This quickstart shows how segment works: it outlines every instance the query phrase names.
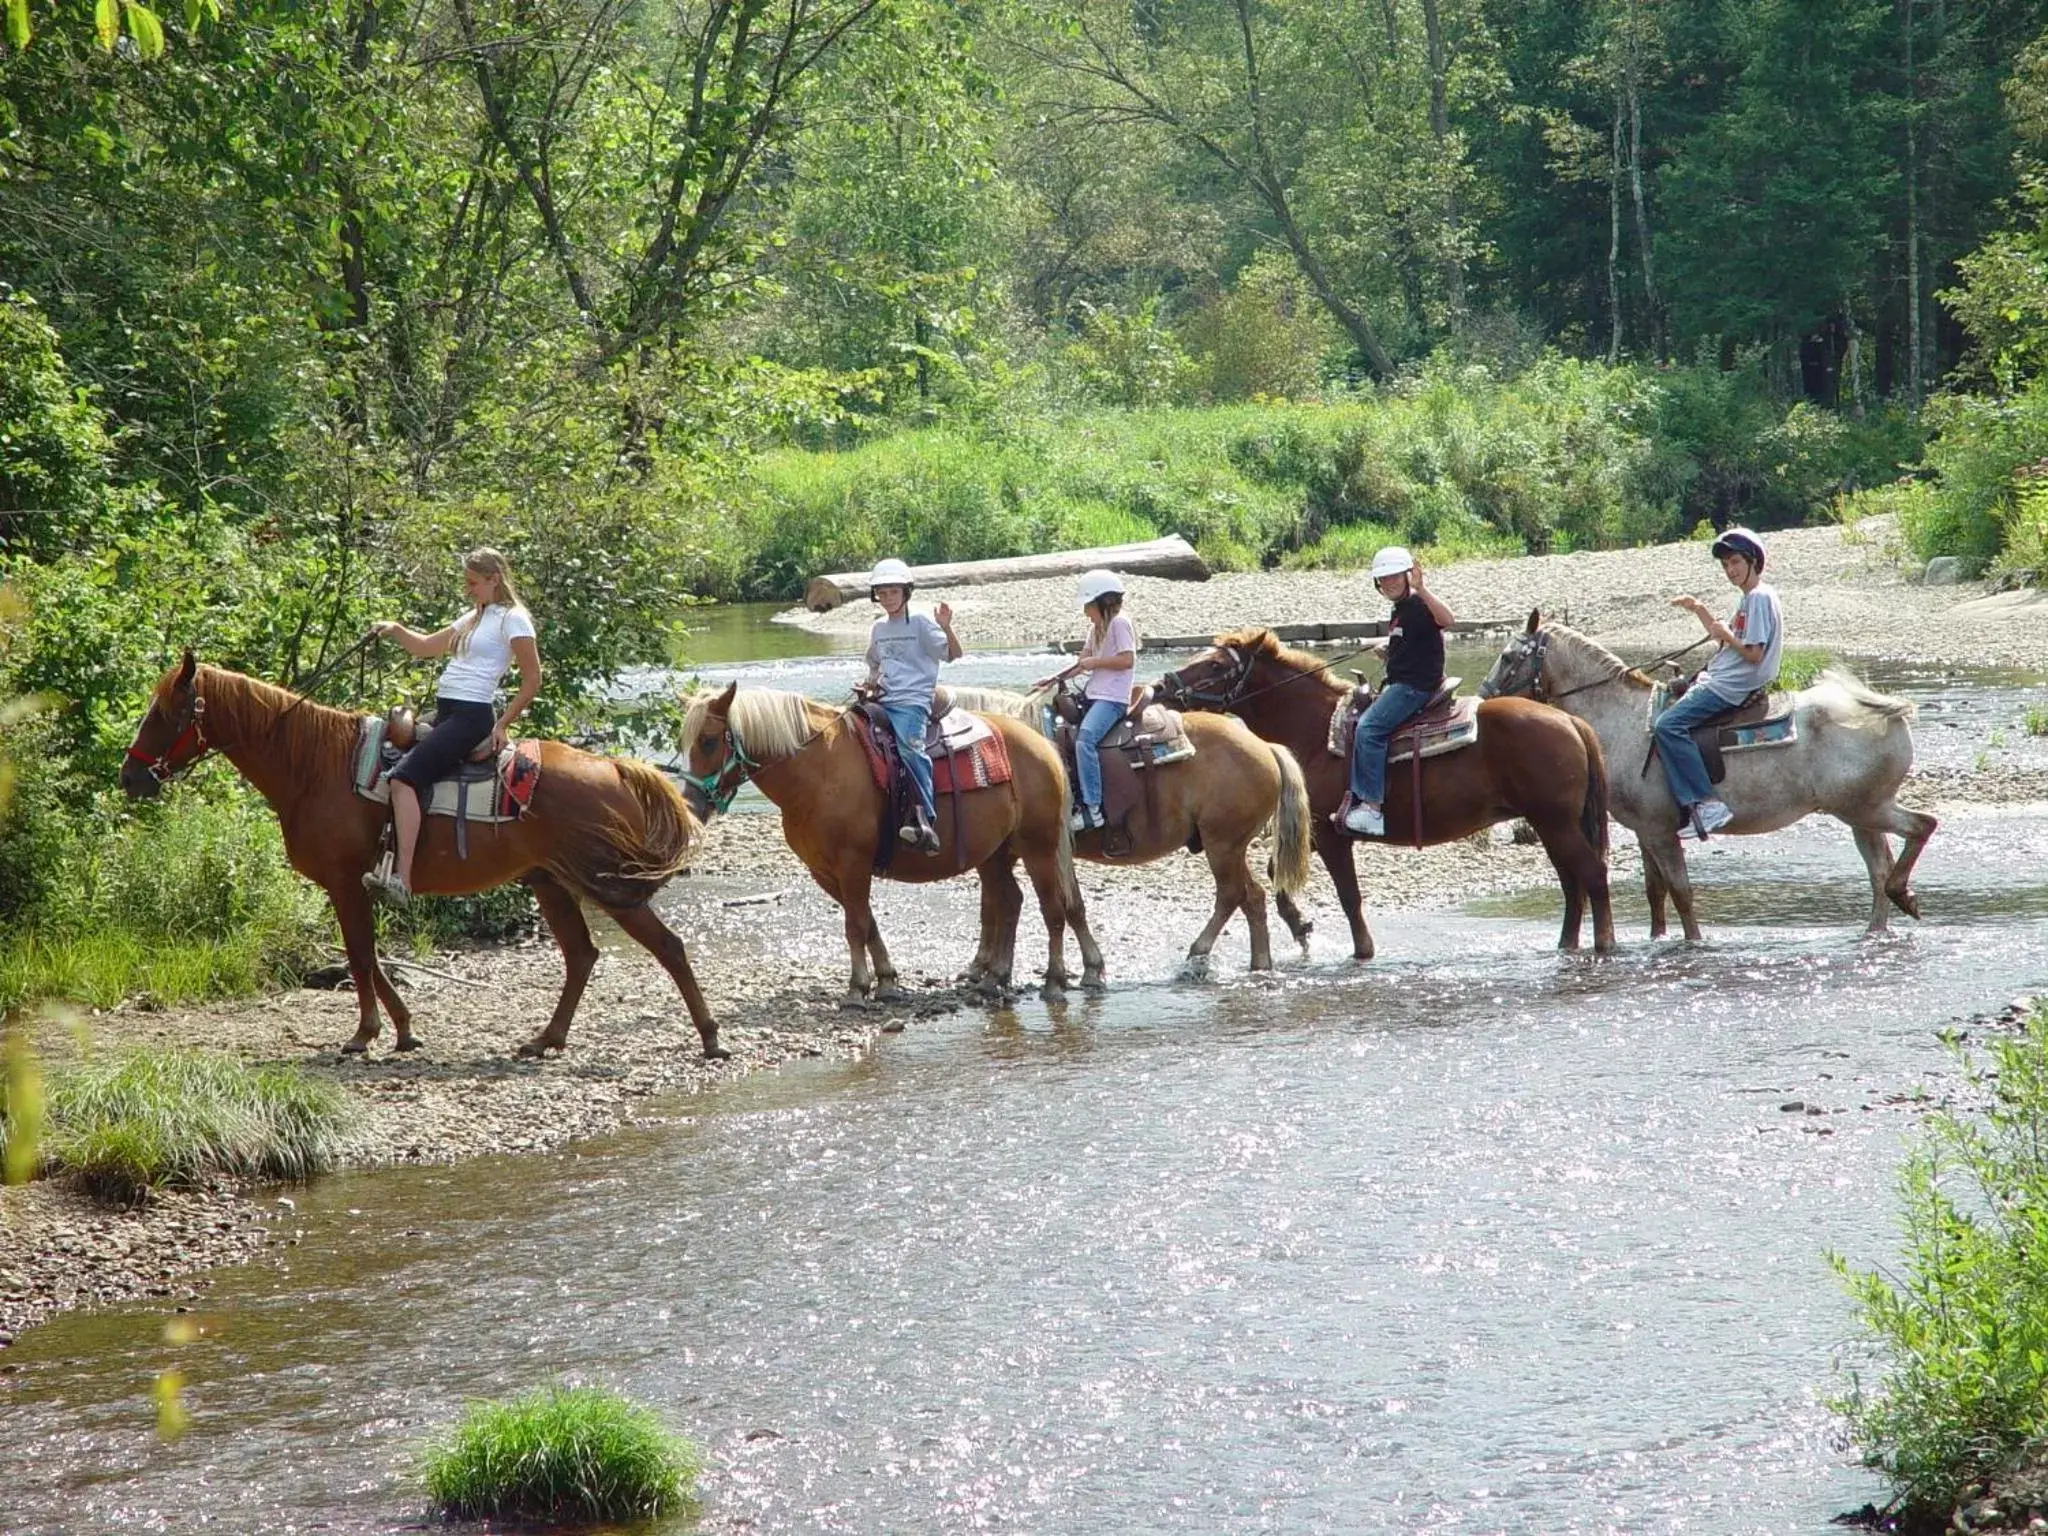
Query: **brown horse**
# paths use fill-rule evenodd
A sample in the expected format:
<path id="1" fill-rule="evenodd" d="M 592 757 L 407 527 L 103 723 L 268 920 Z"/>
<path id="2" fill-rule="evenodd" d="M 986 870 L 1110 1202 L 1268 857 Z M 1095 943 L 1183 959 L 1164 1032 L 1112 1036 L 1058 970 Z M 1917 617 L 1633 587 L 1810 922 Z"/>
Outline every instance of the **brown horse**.
<path id="1" fill-rule="evenodd" d="M 1101 833 L 1082 834 L 1075 840 L 1075 856 L 1100 864 L 1144 864 L 1189 848 L 1206 856 L 1217 889 L 1212 917 L 1188 951 L 1187 973 L 1202 974 L 1216 939 L 1234 912 L 1243 910 L 1251 936 L 1251 969 L 1273 968 L 1264 888 L 1252 872 L 1247 854 L 1251 841 L 1270 824 L 1275 830 L 1272 870 L 1274 889 L 1290 911 L 1308 878 L 1311 838 L 1307 788 L 1298 761 L 1285 746 L 1260 741 L 1239 721 L 1224 715 L 1194 714 L 1182 723 L 1197 752 L 1192 758 L 1146 770 L 1151 793 L 1130 813 L 1130 846 L 1111 856 Z M 1024 695 L 993 689 L 954 688 L 951 695 L 961 707 L 1037 722 L 1045 695 Z M 1288 922 L 1296 940 L 1306 948 L 1308 929 L 1296 910 Z"/>
<path id="2" fill-rule="evenodd" d="M 1470 746 L 1424 761 L 1421 771 L 1423 841 L 1433 844 L 1451 841 L 1515 816 L 1528 819 L 1550 857 L 1566 897 L 1560 948 L 1577 949 L 1584 905 L 1591 902 L 1597 952 L 1614 947 L 1607 867 L 1607 777 L 1599 742 L 1589 727 L 1560 711 L 1518 699 L 1490 699 L 1479 703 L 1479 738 Z M 1316 849 L 1331 876 L 1351 929 L 1356 959 L 1370 960 L 1375 947 L 1364 919 L 1350 836 L 1331 822 L 1348 788 L 1349 763 L 1326 748 L 1333 711 L 1350 690 L 1330 677 L 1325 662 L 1282 646 L 1271 630 L 1253 628 L 1218 637 L 1214 648 L 1160 681 L 1160 698 L 1179 707 L 1216 710 L 1238 715 L 1259 737 L 1288 746 L 1304 766 L 1310 791 Z M 1384 817 L 1390 830 L 1413 827 L 1415 810 L 1406 763 L 1389 773 Z M 1292 899 L 1283 895 L 1278 904 L 1291 926 L 1296 922 Z"/>
<path id="3" fill-rule="evenodd" d="M 843 908 L 851 966 L 848 1001 L 902 996 L 897 973 L 875 922 L 869 899 L 883 817 L 883 799 L 849 712 L 788 692 L 757 688 L 740 695 L 735 684 L 693 701 L 684 720 L 690 802 L 701 817 L 727 808 L 742 782 L 751 779 L 780 810 L 785 839 L 827 895 Z M 1063 951 L 1064 929 L 1070 921 L 1082 947 L 1084 986 L 1100 986 L 1103 966 L 1074 876 L 1065 776 L 1057 755 L 1036 731 L 1003 716 L 984 716 L 1005 740 L 1012 772 L 1011 782 L 966 793 L 961 810 L 963 833 L 957 843 L 950 797 L 941 796 L 937 826 L 942 844 L 935 855 L 898 850 L 885 878 L 915 883 L 942 880 L 973 866 L 981 875 L 981 934 L 968 980 L 1004 989 L 1010 982 L 1022 895 L 1013 870 L 1020 858 L 1033 884 L 1050 939 L 1044 993 L 1057 997 L 1068 984 Z"/>
<path id="4" fill-rule="evenodd" d="M 568 1029 L 598 955 L 576 898 L 588 898 L 652 953 L 678 984 L 709 1060 L 727 1057 L 682 945 L 647 902 L 683 866 L 698 829 L 679 792 L 658 770 L 640 762 L 600 758 L 560 743 L 541 742 L 541 772 L 528 813 L 519 820 L 470 827 L 468 859 L 457 857 L 452 818 L 428 817 L 415 866 L 414 889 L 430 894 L 470 894 L 520 879 L 529 885 L 566 958 L 565 985 L 547 1027 L 518 1048 L 522 1058 L 567 1046 Z M 339 921 L 358 1001 L 359 1026 L 343 1051 L 362 1053 L 379 1032 L 378 999 L 391 1014 L 400 1052 L 418 1047 L 408 1011 L 376 957 L 371 902 L 360 881 L 375 860 L 388 809 L 354 793 L 352 763 L 360 716 L 319 705 L 231 670 L 197 666 L 189 649 L 181 665 L 165 673 L 128 751 L 120 782 L 130 797 L 145 798 L 211 751 L 226 757 L 277 811 L 291 865 L 326 891 Z"/>

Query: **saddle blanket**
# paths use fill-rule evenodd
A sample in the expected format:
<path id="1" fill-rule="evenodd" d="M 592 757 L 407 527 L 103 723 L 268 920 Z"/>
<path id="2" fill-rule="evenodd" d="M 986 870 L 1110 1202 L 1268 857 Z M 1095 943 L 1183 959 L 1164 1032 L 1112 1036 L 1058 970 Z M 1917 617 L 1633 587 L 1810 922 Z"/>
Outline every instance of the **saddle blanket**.
<path id="1" fill-rule="evenodd" d="M 482 823 L 516 821 L 527 813 L 540 773 L 539 742 L 523 738 L 506 746 L 493 764 L 464 763 L 464 778 L 448 778 L 435 782 L 423 805 L 426 814 Z M 386 722 L 382 716 L 362 716 L 354 756 L 354 786 L 358 795 L 379 804 L 389 804 L 391 791 L 388 774 L 403 754 L 384 741 Z"/>
<path id="2" fill-rule="evenodd" d="M 1476 698 L 1456 697 L 1449 709 L 1426 714 L 1403 726 L 1391 739 L 1387 760 L 1390 764 L 1420 757 L 1425 759 L 1458 750 L 1475 743 L 1479 728 Z M 1345 697 L 1333 711 L 1327 744 L 1330 755 L 1350 759 L 1360 710 L 1356 694 Z"/>
<path id="3" fill-rule="evenodd" d="M 1712 729 L 1718 731 L 1718 746 L 1723 753 L 1727 753 L 1795 744 L 1798 740 L 1793 696 L 1785 693 L 1772 693 L 1761 717 L 1744 710 L 1745 717 L 1734 721 L 1710 720 L 1694 730 L 1696 740 Z M 1660 682 L 1652 690 L 1648 715 L 1651 727 L 1673 701 L 1669 696 L 1669 684 Z M 1729 713 L 1743 710 L 1743 706 L 1730 706 Z"/>
<path id="4" fill-rule="evenodd" d="M 983 719 L 956 707 L 934 722 L 927 735 L 927 754 L 932 760 L 934 794 L 947 794 L 957 789 L 966 792 L 1008 783 L 1012 775 L 1006 740 Z M 876 741 L 866 715 L 854 713 L 853 720 L 867 755 L 875 785 L 886 795 L 889 791 L 890 762 Z"/>

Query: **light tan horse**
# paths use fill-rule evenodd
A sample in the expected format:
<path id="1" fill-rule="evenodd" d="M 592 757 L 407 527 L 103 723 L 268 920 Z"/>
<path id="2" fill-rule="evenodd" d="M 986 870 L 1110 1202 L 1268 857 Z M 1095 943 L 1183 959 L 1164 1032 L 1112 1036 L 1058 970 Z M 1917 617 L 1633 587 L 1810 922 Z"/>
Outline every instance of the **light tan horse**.
<path id="1" fill-rule="evenodd" d="M 1275 833 L 1271 876 L 1293 935 L 1306 954 L 1309 927 L 1299 920 L 1294 903 L 1308 881 L 1312 840 L 1308 793 L 1300 765 L 1287 747 L 1263 742 L 1233 716 L 1190 713 L 1182 723 L 1197 752 L 1192 758 L 1144 770 L 1151 783 L 1129 820 L 1130 847 L 1113 856 L 1105 852 L 1101 835 L 1081 835 L 1074 844 L 1077 857 L 1105 865 L 1148 863 L 1186 849 L 1206 856 L 1216 888 L 1213 914 L 1188 951 L 1187 972 L 1193 976 L 1204 972 L 1214 943 L 1233 913 L 1243 911 L 1250 933 L 1252 970 L 1273 968 L 1265 889 L 1250 868 L 1249 844 L 1270 825 Z M 1039 720 L 1046 692 L 1024 695 L 996 689 L 955 688 L 950 690 L 955 704 L 987 714 L 1005 713 L 1031 724 Z"/>
<path id="2" fill-rule="evenodd" d="M 750 780 L 781 810 L 784 838 L 828 896 L 843 908 L 851 968 L 848 1001 L 903 994 L 869 902 L 885 807 L 850 712 L 788 692 L 734 686 L 691 703 L 683 727 L 688 763 L 686 796 L 700 816 L 726 809 L 742 783 Z M 1065 774 L 1055 751 L 1036 731 L 1004 716 L 984 717 L 1005 740 L 1012 780 L 962 796 L 964 859 L 958 855 L 951 796 L 939 796 L 940 849 L 932 855 L 899 848 L 885 878 L 916 884 L 948 879 L 970 866 L 981 876 L 981 935 L 967 980 L 1004 989 L 1010 984 L 1022 894 L 1013 870 L 1021 859 L 1032 882 L 1049 937 L 1045 995 L 1060 996 L 1069 982 L 1063 955 L 1065 929 L 1071 922 L 1082 950 L 1084 987 L 1101 985 L 1103 965 L 1073 872 Z"/>
<path id="3" fill-rule="evenodd" d="M 414 884 L 420 893 L 451 895 L 477 892 L 518 880 L 529 886 L 565 957 L 565 985 L 548 1025 L 517 1050 L 523 1058 L 566 1047 L 569 1028 L 598 955 L 577 898 L 599 906 L 654 955 L 677 983 L 709 1059 L 727 1057 L 681 941 L 648 903 L 686 862 L 699 827 L 673 785 L 650 764 L 595 756 L 559 742 L 540 745 L 541 774 L 527 815 L 470 829 L 468 858 L 458 857 L 452 818 L 429 817 L 423 830 Z M 353 792 L 353 759 L 360 716 L 320 705 L 237 672 L 199 665 L 188 649 L 181 665 L 163 675 L 129 750 L 119 781 L 132 798 L 147 798 L 211 751 L 227 758 L 276 810 L 292 867 L 326 890 L 340 926 L 357 997 L 360 1024 L 342 1051 L 362 1053 L 379 1033 L 378 1000 L 391 1013 L 400 1052 L 416 1048 L 409 1011 L 377 959 L 371 905 L 360 879 L 375 861 L 388 809 Z"/>

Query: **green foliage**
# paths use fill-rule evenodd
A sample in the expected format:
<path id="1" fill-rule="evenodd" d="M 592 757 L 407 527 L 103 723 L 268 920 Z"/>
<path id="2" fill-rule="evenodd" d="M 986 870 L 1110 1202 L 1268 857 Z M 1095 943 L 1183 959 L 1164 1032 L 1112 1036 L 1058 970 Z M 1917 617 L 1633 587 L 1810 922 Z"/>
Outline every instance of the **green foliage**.
<path id="1" fill-rule="evenodd" d="M 2048 1014 L 2037 1006 L 2018 1037 L 1995 1039 L 1978 1055 L 1957 1049 L 1976 1112 L 1939 1111 L 1929 1117 L 1900 1174 L 1902 1255 L 1884 1270 L 1858 1271 L 1838 1256 L 1831 1260 L 1847 1286 L 1882 1365 L 1874 1386 L 1857 1371 L 1831 1403 L 1869 1464 L 1889 1478 L 1903 1517 L 1943 1522 L 1965 1488 L 1998 1472 L 2020 1448 L 2048 1432 L 2048 1269 L 2039 1262 L 2048 1231 Z"/>
<path id="2" fill-rule="evenodd" d="M 1188 317 L 1181 325 L 1181 336 L 1194 359 L 1194 387 L 1200 395 L 1217 402 L 1309 399 L 1321 393 L 1329 362 L 1341 356 L 1344 336 L 1317 302 L 1298 273 L 1283 261 L 1259 258 L 1239 274 L 1235 284 Z"/>
<path id="3" fill-rule="evenodd" d="M 341 1089 L 282 1066 L 253 1068 L 233 1058 L 203 1051 L 154 1050 L 93 1059 L 53 1072 L 46 1085 L 41 1150 L 44 1173 L 75 1172 L 94 1193 L 112 1199 L 134 1202 L 163 1187 L 193 1185 L 215 1176 L 298 1181 L 335 1166 L 345 1154 L 356 1118 L 352 1102 Z M 0 1103 L 0 1141 L 11 1124 Z"/>
<path id="4" fill-rule="evenodd" d="M 550 1520 L 603 1521 L 648 1517 L 675 1512 L 691 1498 L 703 1459 L 696 1446 L 667 1430 L 653 1413 L 601 1388 L 547 1385 L 505 1403 L 471 1402 L 456 1427 L 420 1455 L 419 1474 L 429 1496 L 449 1519 L 477 1519 L 505 1516 Z"/>
<path id="5" fill-rule="evenodd" d="M 1076 393 L 1086 400 L 1133 409 L 1178 403 L 1187 393 L 1197 368 L 1170 329 L 1161 322 L 1159 298 L 1152 296 L 1130 313 L 1081 302 L 1076 338 L 1064 350 L 1064 362 L 1073 375 Z"/>
<path id="6" fill-rule="evenodd" d="M 1779 676 L 1775 685 L 1778 690 L 1788 692 L 1800 690 L 1810 686 L 1818 680 L 1822 672 L 1837 662 L 1835 656 L 1823 647 L 1789 646 L 1781 651 Z"/>

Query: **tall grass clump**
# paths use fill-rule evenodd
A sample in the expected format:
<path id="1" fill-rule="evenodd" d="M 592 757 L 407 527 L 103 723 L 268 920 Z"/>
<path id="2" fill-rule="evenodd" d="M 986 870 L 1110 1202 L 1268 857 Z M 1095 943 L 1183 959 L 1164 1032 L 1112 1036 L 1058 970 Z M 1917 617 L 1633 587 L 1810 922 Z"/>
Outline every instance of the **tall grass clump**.
<path id="1" fill-rule="evenodd" d="M 1830 1400 L 1867 1464 L 1889 1478 L 1901 1516 L 1937 1532 L 1971 1485 L 1996 1484 L 2048 1432 L 2048 1240 L 2048 1010 L 2037 1005 L 2017 1036 L 1993 1040 L 1981 1056 L 1956 1047 L 1974 1110 L 1930 1114 L 1900 1173 L 1902 1243 L 1895 1265 L 1859 1272 L 1838 1255 L 1830 1260 L 1847 1285 L 1880 1367 L 1874 1383 L 1852 1370 L 1847 1388 Z"/>
<path id="2" fill-rule="evenodd" d="M 352 1101 L 340 1089 L 284 1066 L 251 1067 L 215 1052 L 175 1050 L 129 1052 L 60 1069 L 47 1082 L 43 1103 L 42 1172 L 76 1172 L 96 1195 L 133 1202 L 155 1189 L 196 1184 L 215 1174 L 296 1182 L 333 1167 L 347 1151 L 356 1117 Z M 11 1122 L 0 1103 L 0 1153 Z"/>
<path id="3" fill-rule="evenodd" d="M 477 1519 L 495 1516 L 547 1519 L 610 1520 L 653 1516 L 674 1510 L 690 1497 L 702 1467 L 702 1455 L 692 1443 L 665 1428 L 652 1412 L 604 1389 L 549 1384 L 506 1403 L 472 1402 L 451 1432 L 422 1452 L 418 1472 L 431 1499 L 452 1519 Z"/>

